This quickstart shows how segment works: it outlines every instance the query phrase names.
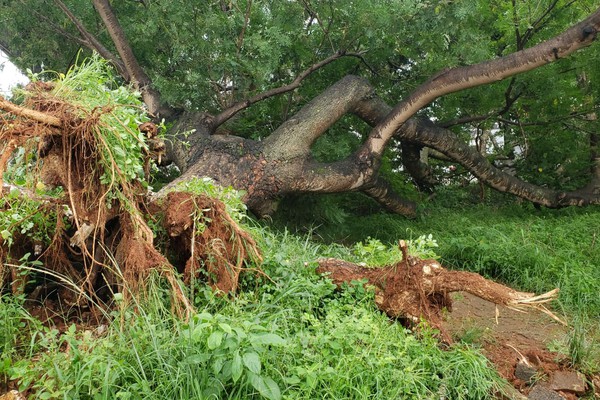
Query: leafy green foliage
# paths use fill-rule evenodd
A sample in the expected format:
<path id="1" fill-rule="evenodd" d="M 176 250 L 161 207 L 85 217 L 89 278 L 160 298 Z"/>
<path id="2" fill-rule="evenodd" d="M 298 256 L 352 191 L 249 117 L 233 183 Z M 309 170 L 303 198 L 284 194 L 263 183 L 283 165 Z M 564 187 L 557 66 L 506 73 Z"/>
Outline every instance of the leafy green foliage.
<path id="1" fill-rule="evenodd" d="M 314 273 L 317 256 L 351 257 L 351 251 L 343 246 L 315 244 L 308 239 L 284 233 L 274 234 L 263 228 L 253 227 L 254 233 L 265 251 L 263 269 L 272 278 L 250 277 L 243 282 L 244 288 L 233 301 L 217 297 L 209 290 L 197 292 L 195 302 L 198 312 L 186 323 L 180 321 L 171 313 L 167 285 L 163 285 L 156 275 L 150 276 L 147 302 L 127 306 L 121 301 L 111 316 L 113 322 L 105 331 L 77 330 L 73 327 L 61 334 L 45 328 L 31 340 L 38 350 L 34 353 L 25 352 L 11 360 L 6 372 L 23 387 L 31 387 L 38 398 L 110 398 L 143 399 L 237 398 L 298 399 L 335 397 L 340 398 L 423 398 L 444 396 L 460 399 L 486 399 L 503 385 L 498 377 L 476 350 L 461 346 L 447 350 L 440 349 L 432 334 L 425 329 L 422 337 L 418 338 L 379 312 L 373 302 L 373 292 L 360 285 L 350 286 L 345 291 L 336 291 L 333 284 Z"/>
<path id="2" fill-rule="evenodd" d="M 10 371 L 16 361 L 22 357 L 23 353 L 27 353 L 25 348 L 31 339 L 31 333 L 41 329 L 41 323 L 30 316 L 23 306 L 24 300 L 24 296 L 18 296 L 0 295 L 0 318 L 3 322 L 0 326 L 0 382 L 6 382 Z"/>
<path id="3" fill-rule="evenodd" d="M 108 63 L 95 54 L 92 58 L 84 60 L 70 68 L 66 74 L 59 74 L 52 92 L 55 96 L 79 108 L 82 118 L 88 118 L 99 112 L 99 124 L 96 132 L 98 144 L 101 148 L 102 155 L 100 159 L 103 169 L 100 179 L 101 183 L 110 186 L 118 186 L 121 181 L 129 182 L 137 180 L 145 183 L 143 162 L 144 158 L 144 151 L 148 150 L 144 135 L 138 128 L 141 123 L 149 121 L 139 97 L 139 93 L 135 93 L 127 87 L 117 84 L 113 77 L 113 72 Z"/>
<path id="4" fill-rule="evenodd" d="M 56 222 L 57 215 L 55 210 L 47 204 L 42 204 L 41 201 L 20 195 L 16 189 L 6 196 L 0 197 L 0 233 L 1 244 L 5 244 L 7 248 L 11 247 L 16 237 L 26 237 L 32 242 L 47 245 L 50 243 L 56 226 Z"/>

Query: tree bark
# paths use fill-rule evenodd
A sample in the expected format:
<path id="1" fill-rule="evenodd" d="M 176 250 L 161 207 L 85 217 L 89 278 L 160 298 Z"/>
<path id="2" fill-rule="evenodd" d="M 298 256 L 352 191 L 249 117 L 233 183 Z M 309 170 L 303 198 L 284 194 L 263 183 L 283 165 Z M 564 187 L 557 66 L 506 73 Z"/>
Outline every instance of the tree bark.
<path id="1" fill-rule="evenodd" d="M 156 115 L 168 116 L 171 110 L 163 106 L 161 101 L 159 92 L 153 88 L 151 80 L 145 72 L 138 62 L 118 20 L 108 0 L 93 0 L 93 4 L 105 25 L 110 36 L 120 56 L 131 82 L 142 94 L 143 100 L 151 114 Z"/>

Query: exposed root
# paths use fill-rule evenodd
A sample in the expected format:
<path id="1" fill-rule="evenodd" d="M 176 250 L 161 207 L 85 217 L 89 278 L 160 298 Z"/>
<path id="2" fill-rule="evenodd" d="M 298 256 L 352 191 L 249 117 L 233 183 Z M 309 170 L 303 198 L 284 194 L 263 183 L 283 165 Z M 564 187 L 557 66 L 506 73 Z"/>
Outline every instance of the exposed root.
<path id="1" fill-rule="evenodd" d="M 165 227 L 171 238 L 175 238 L 173 252 L 185 255 L 184 279 L 188 283 L 204 274 L 209 284 L 213 289 L 226 293 L 235 293 L 238 287 L 239 275 L 243 268 L 245 263 L 259 263 L 262 258 L 255 242 L 249 234 L 242 229 L 228 214 L 223 203 L 218 200 L 204 196 L 183 192 L 170 192 L 162 202 L 161 208 L 165 210 Z"/>
<path id="2" fill-rule="evenodd" d="M 403 256 L 402 261 L 393 265 L 380 268 L 367 268 L 337 259 L 320 259 L 317 271 L 322 274 L 327 273 L 329 278 L 337 285 L 354 280 L 367 279 L 367 283 L 375 287 L 375 301 L 379 308 L 391 317 L 404 319 L 414 326 L 422 319 L 426 320 L 432 327 L 439 330 L 441 339 L 447 343 L 451 343 L 452 339 L 442 324 L 442 310 L 445 308 L 451 311 L 452 303 L 449 293 L 459 291 L 467 292 L 494 303 L 522 309 L 538 309 L 561 321 L 542 305 L 556 298 L 558 289 L 537 296 L 531 293 L 520 292 L 505 286 L 486 279 L 477 274 L 463 271 L 450 271 L 444 268 L 435 260 L 422 260 L 408 255 L 406 244 L 401 240 L 400 245 Z"/>
<path id="3" fill-rule="evenodd" d="M 47 211 L 56 218 L 56 228 L 45 243 L 39 243 L 25 235 L 12 238 L 13 245 L 0 237 L 0 261 L 12 267 L 0 270 L 0 291 L 11 284 L 14 292 L 26 291 L 25 279 L 16 270 L 32 270 L 57 281 L 51 284 L 42 283 L 44 295 L 69 296 L 69 301 L 63 302 L 80 308 L 110 302 L 112 293 L 121 292 L 128 300 L 143 293 L 151 271 L 158 271 L 170 284 L 174 311 L 184 319 L 193 313 L 193 307 L 178 279 L 178 272 L 183 274 L 187 284 L 201 277 L 215 290 L 224 293 L 233 293 L 238 289 L 240 272 L 250 263 L 259 264 L 261 257 L 255 242 L 228 214 L 223 203 L 217 200 L 188 193 L 171 193 L 162 201 L 150 205 L 154 213 L 164 215 L 169 238 L 168 250 L 177 254 L 174 265 L 154 243 L 154 234 L 142 212 L 147 209 L 146 190 L 137 180 L 120 169 L 117 152 L 126 151 L 118 148 L 119 135 L 107 136 L 106 132 L 116 128 L 106 124 L 104 117 L 113 115 L 114 106 L 110 104 L 88 110 L 65 101 L 55 95 L 53 84 L 36 82 L 28 86 L 29 94 L 23 106 L 16 106 L 0 97 L 0 154 L 0 178 L 16 149 L 25 146 L 36 163 L 30 172 L 44 188 L 62 187 L 63 195 L 59 197 L 38 196 L 33 189 L 0 184 L 2 197 L 15 188 L 15 198 L 37 202 L 33 213 Z M 122 121 L 117 121 L 119 132 L 139 141 L 141 162 L 145 173 L 149 171 L 150 159 L 160 160 L 164 145 L 157 136 L 157 126 L 149 122 L 142 124 L 137 132 L 132 132 Z M 18 261 L 29 252 L 35 256 L 29 261 L 42 261 L 43 267 L 22 267 Z M 141 142 L 140 131 L 148 144 Z M 70 285 L 64 285 L 63 279 L 69 279 Z"/>

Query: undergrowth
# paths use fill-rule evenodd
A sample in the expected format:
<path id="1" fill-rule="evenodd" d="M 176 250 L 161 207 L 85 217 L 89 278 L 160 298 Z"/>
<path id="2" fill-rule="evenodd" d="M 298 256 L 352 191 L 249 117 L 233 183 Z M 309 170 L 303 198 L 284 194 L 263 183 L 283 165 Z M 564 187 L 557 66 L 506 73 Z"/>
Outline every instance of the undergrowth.
<path id="1" fill-rule="evenodd" d="M 316 258 L 324 256 L 353 258 L 352 250 L 342 246 L 314 244 L 309 238 L 283 233 L 277 234 L 255 225 L 252 229 L 265 254 L 262 268 L 270 279 L 248 274 L 243 278 L 241 291 L 234 300 L 218 297 L 202 284 L 195 288 L 194 304 L 198 312 L 185 324 L 171 313 L 167 284 L 155 274 L 149 279 L 147 294 L 139 304 L 127 305 L 117 298 L 118 307 L 110 314 L 111 324 L 107 326 L 71 326 L 62 333 L 38 324 L 19 332 L 29 334 L 4 360 L 3 372 L 18 383 L 21 389 L 31 388 L 35 398 L 151 399 L 266 398 L 274 399 L 339 398 L 415 398 L 482 399 L 501 389 L 503 383 L 484 357 L 471 347 L 462 344 L 443 351 L 431 331 L 424 329 L 418 337 L 378 311 L 373 301 L 374 293 L 358 285 L 339 291 L 328 281 L 315 274 Z M 22 320 L 24 310 L 13 303 L 11 321 Z"/>
<path id="2" fill-rule="evenodd" d="M 407 221 L 383 213 L 355 219 L 363 239 L 351 247 L 314 242 L 314 235 L 300 236 L 247 222 L 264 253 L 263 270 L 271 279 L 248 274 L 241 279 L 241 291 L 234 300 L 215 296 L 211 290 L 201 284 L 194 288 L 196 313 L 186 324 L 174 316 L 170 307 L 169 285 L 153 274 L 143 301 L 132 305 L 121 304 L 110 314 L 111 325 L 97 327 L 73 326 L 62 333 L 42 325 L 28 315 L 17 299 L 4 297 L 0 309 L 7 322 L 2 333 L 3 354 L 0 367 L 5 380 L 14 380 L 23 388 L 30 387 L 35 398 L 153 399 L 228 398 L 236 399 L 259 398 L 349 398 L 480 399 L 492 397 L 504 384 L 482 355 L 469 344 L 459 344 L 443 351 L 431 331 L 425 329 L 417 336 L 377 311 L 372 292 L 357 284 L 338 292 L 330 282 L 315 275 L 316 258 L 329 257 L 384 263 L 397 258 L 396 238 L 412 239 L 412 252 L 424 256 L 440 256 L 445 264 L 481 272 L 529 290 L 544 290 L 558 285 L 562 289 L 560 304 L 576 325 L 566 346 L 576 364 L 587 371 L 597 371 L 596 336 L 593 319 L 597 312 L 591 290 L 597 290 L 595 239 L 597 210 L 534 211 L 517 205 L 490 210 L 479 206 L 468 211 L 430 208 L 423 220 Z M 558 266 L 571 265 L 570 275 Z M 231 207 L 238 203 L 233 196 Z"/>

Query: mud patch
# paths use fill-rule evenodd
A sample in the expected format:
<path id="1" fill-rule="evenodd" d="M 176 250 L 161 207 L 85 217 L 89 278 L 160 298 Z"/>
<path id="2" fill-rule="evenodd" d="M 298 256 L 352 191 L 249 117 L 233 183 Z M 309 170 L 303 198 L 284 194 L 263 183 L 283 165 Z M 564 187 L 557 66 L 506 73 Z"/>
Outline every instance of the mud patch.
<path id="1" fill-rule="evenodd" d="M 445 315 L 443 325 L 455 339 L 473 343 L 481 346 L 482 352 L 496 368 L 499 374 L 523 394 L 529 394 L 537 384 L 551 381 L 554 376 L 562 371 L 572 371 L 568 357 L 564 354 L 550 351 L 549 347 L 564 341 L 569 329 L 543 313 L 533 312 L 519 312 L 504 306 L 495 304 L 468 293 L 453 293 L 453 311 Z M 565 391 L 560 393 L 564 398 L 578 398 L 577 394 Z M 524 369 L 531 370 L 531 379 L 527 382 L 527 373 L 523 373 Z"/>

